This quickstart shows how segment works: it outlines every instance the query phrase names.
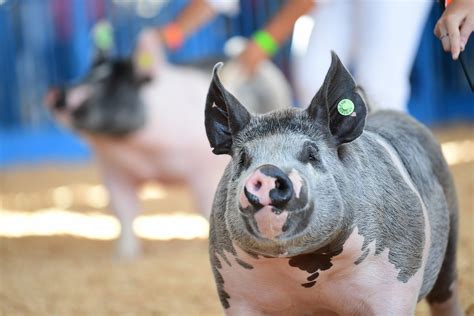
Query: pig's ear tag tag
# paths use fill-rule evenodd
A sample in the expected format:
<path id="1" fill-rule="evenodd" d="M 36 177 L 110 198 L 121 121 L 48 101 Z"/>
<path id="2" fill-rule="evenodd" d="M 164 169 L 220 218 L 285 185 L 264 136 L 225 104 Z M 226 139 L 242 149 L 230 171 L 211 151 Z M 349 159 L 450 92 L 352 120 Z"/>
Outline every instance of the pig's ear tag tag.
<path id="1" fill-rule="evenodd" d="M 151 54 L 146 52 L 142 52 L 138 57 L 138 64 L 140 69 L 143 70 L 148 70 L 152 68 L 153 64 L 153 60 Z"/>
<path id="2" fill-rule="evenodd" d="M 355 107 L 354 104 L 351 100 L 347 99 L 343 99 L 338 103 L 337 107 L 338 113 L 344 116 L 355 116 L 355 112 L 354 111 Z"/>
<path id="3" fill-rule="evenodd" d="M 110 51 L 113 47 L 113 31 L 112 27 L 110 23 L 106 21 L 99 21 L 94 27 L 92 31 L 93 35 L 93 38 L 96 45 L 99 49 L 105 52 Z"/>

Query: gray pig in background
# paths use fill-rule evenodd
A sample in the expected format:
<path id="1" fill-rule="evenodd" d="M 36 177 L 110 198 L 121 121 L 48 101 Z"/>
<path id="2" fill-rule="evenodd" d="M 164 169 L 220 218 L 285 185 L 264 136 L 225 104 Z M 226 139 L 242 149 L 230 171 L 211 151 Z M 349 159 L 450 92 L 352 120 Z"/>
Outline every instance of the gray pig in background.
<path id="1" fill-rule="evenodd" d="M 195 200 L 196 209 L 205 217 L 209 217 L 214 193 L 221 175 L 228 161 L 227 157 L 216 157 L 209 152 L 207 139 L 201 124 L 205 117 L 200 105 L 205 100 L 210 75 L 193 67 L 175 65 L 168 62 L 161 44 L 153 33 L 143 32 L 143 51 L 148 52 L 151 61 L 148 68 L 140 67 L 139 60 L 111 58 L 104 53 L 99 54 L 87 75 L 75 84 L 50 90 L 46 97 L 46 103 L 58 121 L 77 132 L 91 147 L 109 195 L 112 209 L 121 225 L 121 231 L 117 245 L 118 258 L 133 259 L 141 253 L 140 241 L 134 233 L 133 224 L 141 205 L 137 193 L 141 185 L 150 181 L 158 181 L 162 183 L 179 183 L 187 185 Z M 267 64 L 265 68 L 259 67 L 256 76 L 261 86 L 278 88 L 277 82 L 281 82 L 278 93 L 259 93 L 258 87 L 250 88 L 251 84 L 237 91 L 239 96 L 252 101 L 251 109 L 257 113 L 286 106 L 290 103 L 289 93 L 283 93 L 287 84 L 275 65 Z M 264 84 L 269 80 L 268 71 L 273 74 L 271 84 Z"/>
<path id="2" fill-rule="evenodd" d="M 226 154 L 232 157 L 219 184 L 214 200 L 210 223 L 210 258 L 219 297 L 227 315 L 413 315 L 418 301 L 426 297 L 433 315 L 462 315 L 457 295 L 456 276 L 457 202 L 453 181 L 439 146 L 428 129 L 404 114 L 386 111 L 367 114 L 367 107 L 353 78 L 333 52 L 332 62 L 324 83 L 306 110 L 289 109 L 253 116 L 222 86 L 217 73 L 220 67 L 216 65 L 206 102 L 205 125 L 208 138 L 215 155 Z"/>

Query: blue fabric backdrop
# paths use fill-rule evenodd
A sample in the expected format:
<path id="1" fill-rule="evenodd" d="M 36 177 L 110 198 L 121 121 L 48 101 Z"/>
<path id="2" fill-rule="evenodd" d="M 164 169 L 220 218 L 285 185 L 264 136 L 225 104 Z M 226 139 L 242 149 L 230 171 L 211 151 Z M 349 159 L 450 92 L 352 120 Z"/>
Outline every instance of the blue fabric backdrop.
<path id="1" fill-rule="evenodd" d="M 48 86 L 75 82 L 88 70 L 95 49 L 90 38 L 90 29 L 98 19 L 106 18 L 114 25 L 115 55 L 124 57 L 131 53 L 137 33 L 145 26 L 165 24 L 176 16 L 186 4 L 187 0 L 150 2 L 148 7 L 140 8 L 137 2 L 102 0 L 41 0 L 29 1 L 5 0 L 0 6 L 0 167 L 45 161 L 65 161 L 90 159 L 90 154 L 86 146 L 71 133 L 56 126 L 42 106 L 43 96 Z M 410 112 L 421 121 L 430 125 L 461 121 L 474 121 L 474 95 L 469 89 L 459 63 L 451 60 L 442 50 L 439 42 L 432 34 L 433 27 L 440 14 L 438 6 L 434 5 L 427 22 L 411 77 L 412 85 L 412 94 L 409 106 Z M 189 39 L 179 51 L 169 54 L 169 59 L 176 63 L 190 63 L 221 56 L 224 42 L 232 35 L 249 36 L 274 14 L 285 1 L 257 0 L 240 0 L 241 13 L 233 17 L 220 16 Z M 288 70 L 289 43 L 273 59 L 287 74 Z M 474 39 L 471 40 L 463 55 L 474 77 Z M 145 12 L 147 17 L 140 16 L 140 12 Z"/>

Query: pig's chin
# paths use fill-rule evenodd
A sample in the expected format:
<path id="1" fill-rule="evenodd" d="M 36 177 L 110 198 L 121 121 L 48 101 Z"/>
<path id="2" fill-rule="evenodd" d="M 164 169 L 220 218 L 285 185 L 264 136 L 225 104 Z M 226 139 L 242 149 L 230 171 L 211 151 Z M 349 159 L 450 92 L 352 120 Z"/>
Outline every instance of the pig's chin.
<path id="1" fill-rule="evenodd" d="M 249 253 L 260 256 L 266 257 L 277 258 L 281 258 L 292 257 L 304 254 L 316 252 L 327 244 L 314 243 L 306 244 L 304 242 L 305 237 L 302 238 L 296 238 L 292 240 L 284 241 L 263 242 L 260 240 L 255 242 L 251 244 L 247 242 L 242 243 L 237 241 L 238 246 Z"/>
<path id="2" fill-rule="evenodd" d="M 312 217 L 314 208 L 312 203 L 308 203 L 306 206 L 298 210 L 288 211 L 279 209 L 272 206 L 264 206 L 256 212 L 250 215 L 241 213 L 240 219 L 245 224 L 240 226 L 240 231 L 231 229 L 233 237 L 238 243 L 241 248 L 252 253 L 269 257 L 289 257 L 317 250 L 321 247 L 320 241 L 312 235 L 312 231 L 309 227 Z"/>
<path id="3" fill-rule="evenodd" d="M 261 209 L 261 219 L 257 211 L 254 215 L 240 213 L 237 217 L 236 212 L 232 212 L 233 220 L 227 222 L 232 239 L 244 250 L 250 253 L 267 257 L 291 257 L 304 254 L 316 252 L 329 244 L 336 239 L 340 232 L 343 224 L 342 216 L 338 216 L 334 217 L 334 221 L 329 222 L 320 214 L 321 212 L 314 208 L 314 203 L 310 201 L 304 208 L 294 211 L 288 211 L 287 213 L 276 211 L 274 215 L 270 214 L 268 209 Z M 282 219 L 285 219 L 285 223 L 281 225 Z M 264 223 L 265 220 L 270 221 L 270 223 Z M 338 209 L 335 206 L 334 211 Z M 254 219 L 257 214 L 257 220 Z"/>
<path id="4" fill-rule="evenodd" d="M 295 210 L 288 210 L 284 208 L 280 208 L 270 205 L 264 206 L 253 212 L 240 212 L 240 218 L 244 223 L 245 230 L 257 240 L 265 240 L 277 242 L 283 242 L 294 238 L 304 234 L 311 220 L 313 212 L 313 203 L 308 203 L 302 208 Z"/>

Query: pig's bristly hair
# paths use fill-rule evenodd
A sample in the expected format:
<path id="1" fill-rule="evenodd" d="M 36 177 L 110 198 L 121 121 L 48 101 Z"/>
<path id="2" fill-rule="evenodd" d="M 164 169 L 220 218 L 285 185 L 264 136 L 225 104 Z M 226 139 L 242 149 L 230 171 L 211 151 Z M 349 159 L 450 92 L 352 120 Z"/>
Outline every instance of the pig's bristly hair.
<path id="1" fill-rule="evenodd" d="M 233 95 L 226 90 L 220 81 L 218 72 L 223 63 L 216 64 L 213 71 L 213 75 L 206 101 L 205 118 L 206 132 L 214 154 L 232 154 L 233 145 L 258 137 L 279 133 L 295 132 L 305 134 L 311 137 L 320 136 L 328 138 L 328 142 L 336 146 L 352 141 L 361 135 L 364 129 L 367 110 L 364 100 L 358 92 L 358 87 L 350 74 L 333 51 L 332 53 L 332 61 L 324 82 L 306 111 L 297 110 L 293 109 L 275 112 L 263 115 L 251 116 Z M 344 99 L 349 99 L 354 105 L 354 113 L 348 117 L 338 112 L 338 102 Z"/>

